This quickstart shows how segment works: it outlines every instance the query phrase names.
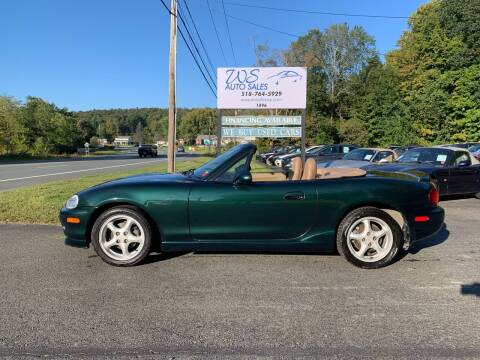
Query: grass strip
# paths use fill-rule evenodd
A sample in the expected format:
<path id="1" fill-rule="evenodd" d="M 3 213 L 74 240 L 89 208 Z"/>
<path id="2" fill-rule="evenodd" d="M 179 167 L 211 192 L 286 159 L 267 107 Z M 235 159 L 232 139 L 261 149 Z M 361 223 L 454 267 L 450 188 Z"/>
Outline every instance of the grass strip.
<path id="1" fill-rule="evenodd" d="M 4 192 L 0 192 L 0 223 L 55 224 L 59 224 L 58 217 L 59 210 L 70 196 L 81 190 L 98 184 L 107 181 L 123 177 L 145 173 L 166 172 L 167 166 L 166 162 L 156 165 L 142 168 L 81 177 L 77 179 L 63 180 L 30 186 L 22 187 Z M 182 171 L 198 167 L 210 159 L 206 157 L 200 157 L 190 161 L 177 162 L 177 170 Z"/>

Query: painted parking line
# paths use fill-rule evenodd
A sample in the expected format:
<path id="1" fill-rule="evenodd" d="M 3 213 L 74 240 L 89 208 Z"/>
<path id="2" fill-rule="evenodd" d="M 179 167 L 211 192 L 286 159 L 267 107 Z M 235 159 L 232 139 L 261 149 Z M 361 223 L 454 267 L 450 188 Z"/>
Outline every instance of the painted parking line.
<path id="1" fill-rule="evenodd" d="M 141 164 L 150 164 L 156 162 L 154 161 L 158 161 L 163 162 L 160 160 L 149 160 L 151 161 L 146 161 L 127 164 L 115 165 L 110 166 L 93 168 L 89 169 L 77 170 L 48 174 L 37 175 L 31 176 L 22 177 L 6 179 L 1 179 L 0 182 L 5 182 L 23 180 L 44 177 L 62 175 L 91 171 L 108 169 L 115 168 L 131 166 L 133 166 Z"/>

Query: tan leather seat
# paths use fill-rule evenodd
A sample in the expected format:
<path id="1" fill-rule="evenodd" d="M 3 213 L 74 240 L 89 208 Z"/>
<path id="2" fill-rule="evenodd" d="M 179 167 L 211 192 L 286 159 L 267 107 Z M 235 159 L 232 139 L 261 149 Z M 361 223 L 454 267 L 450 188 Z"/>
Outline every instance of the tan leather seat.
<path id="1" fill-rule="evenodd" d="M 287 179 L 285 174 L 283 173 L 251 173 L 253 182 L 261 182 L 282 181 L 286 181 Z"/>
<path id="2" fill-rule="evenodd" d="M 301 180 L 303 167 L 302 161 L 300 157 L 295 157 L 292 161 L 292 167 L 293 175 L 291 179 L 292 180 Z"/>
<path id="3" fill-rule="evenodd" d="M 358 168 L 318 168 L 317 171 L 317 179 L 336 179 L 340 178 L 359 177 L 366 175 L 366 171 Z"/>
<path id="4" fill-rule="evenodd" d="M 316 178 L 317 174 L 316 160 L 312 158 L 307 159 L 307 160 L 303 171 L 302 180 L 313 180 Z"/>

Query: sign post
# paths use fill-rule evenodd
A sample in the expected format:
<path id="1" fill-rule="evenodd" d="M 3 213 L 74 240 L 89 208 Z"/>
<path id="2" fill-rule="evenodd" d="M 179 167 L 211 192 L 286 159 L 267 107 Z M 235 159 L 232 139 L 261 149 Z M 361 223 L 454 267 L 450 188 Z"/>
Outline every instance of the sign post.
<path id="1" fill-rule="evenodd" d="M 305 124 L 307 80 L 307 69 L 302 67 L 248 67 L 244 68 L 217 68 L 217 155 L 221 149 L 222 137 L 267 137 L 271 138 L 292 137 L 301 138 L 301 144 L 302 160 L 305 161 Z M 277 109 L 297 109 L 302 111 L 301 116 L 222 116 L 222 109 L 254 109 L 258 110 Z"/>

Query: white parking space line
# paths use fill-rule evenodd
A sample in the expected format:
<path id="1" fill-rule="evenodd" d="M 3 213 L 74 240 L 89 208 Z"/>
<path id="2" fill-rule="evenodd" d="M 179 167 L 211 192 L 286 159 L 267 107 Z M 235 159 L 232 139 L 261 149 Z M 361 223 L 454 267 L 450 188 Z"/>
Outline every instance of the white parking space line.
<path id="1" fill-rule="evenodd" d="M 49 174 L 35 175 L 31 176 L 14 178 L 8 179 L 4 179 L 0 180 L 0 182 L 5 182 L 22 180 L 36 178 L 44 177 L 61 175 L 77 173 L 84 172 L 107 169 L 123 167 L 139 165 L 140 164 L 150 164 L 155 162 L 159 160 L 149 160 L 151 161 L 146 161 L 127 164 L 115 165 L 103 167 L 92 168 L 88 169 L 78 170 L 63 172 Z"/>

